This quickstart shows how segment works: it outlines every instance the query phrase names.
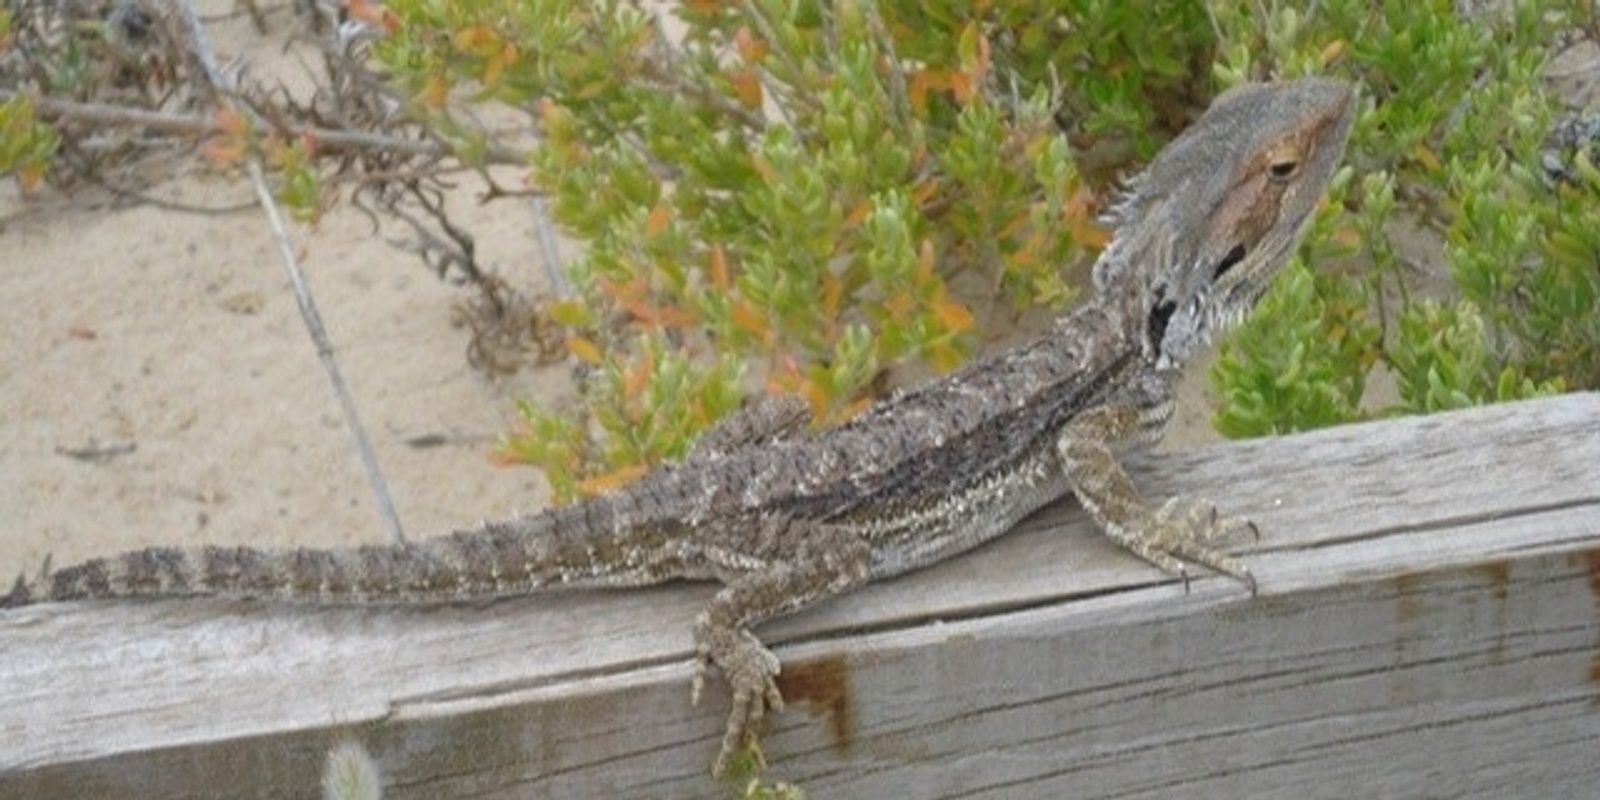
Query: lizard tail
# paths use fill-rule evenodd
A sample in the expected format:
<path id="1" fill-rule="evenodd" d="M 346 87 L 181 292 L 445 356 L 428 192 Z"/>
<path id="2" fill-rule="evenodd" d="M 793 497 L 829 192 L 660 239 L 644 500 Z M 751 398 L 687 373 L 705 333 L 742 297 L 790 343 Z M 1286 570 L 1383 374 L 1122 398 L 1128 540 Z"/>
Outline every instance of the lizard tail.
<path id="1" fill-rule="evenodd" d="M 520 594 L 564 578 L 551 564 L 549 540 L 524 526 L 491 525 L 471 531 L 401 545 L 322 549 L 269 549 L 211 546 L 189 548 L 155 547 L 89 560 L 51 571 L 48 560 L 36 577 L 20 576 L 9 593 L 0 596 L 0 608 L 69 600 L 209 595 L 337 604 L 432 602 L 481 599 Z"/>

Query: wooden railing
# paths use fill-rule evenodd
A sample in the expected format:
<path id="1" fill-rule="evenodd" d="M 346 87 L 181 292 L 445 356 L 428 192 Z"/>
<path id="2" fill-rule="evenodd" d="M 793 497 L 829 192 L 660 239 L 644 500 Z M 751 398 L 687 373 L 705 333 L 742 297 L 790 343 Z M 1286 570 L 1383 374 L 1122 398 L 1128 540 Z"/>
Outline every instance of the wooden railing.
<path id="1" fill-rule="evenodd" d="M 1204 575 L 1187 590 L 1104 541 L 1070 502 L 1041 513 L 1016 532 L 972 554 L 762 628 L 784 661 L 782 687 L 791 707 L 773 719 L 764 742 L 772 778 L 798 782 L 813 798 L 1024 797 L 1450 797 L 1595 797 L 1600 788 L 1600 395 L 1586 394 L 1158 455 L 1137 477 L 1152 497 L 1192 491 L 1260 524 L 1261 540 L 1234 543 L 1261 581 L 1257 597 L 1230 581 Z M 0 797 L 120 797 L 315 796 L 328 749 L 350 739 L 372 754 L 389 797 L 731 797 L 708 776 L 728 702 L 715 678 L 700 709 L 689 707 L 689 622 L 712 588 L 684 584 L 633 592 L 553 594 L 475 607 L 320 609 L 208 600 L 48 605 L 0 612 Z"/>

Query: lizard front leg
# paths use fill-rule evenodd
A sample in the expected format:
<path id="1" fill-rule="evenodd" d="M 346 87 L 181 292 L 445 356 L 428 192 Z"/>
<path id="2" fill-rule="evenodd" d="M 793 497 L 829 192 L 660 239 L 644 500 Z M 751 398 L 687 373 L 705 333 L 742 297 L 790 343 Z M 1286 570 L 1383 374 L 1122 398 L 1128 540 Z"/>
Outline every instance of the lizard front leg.
<path id="1" fill-rule="evenodd" d="M 1236 559 L 1214 548 L 1209 542 L 1241 530 L 1257 531 L 1254 524 L 1244 519 L 1219 515 L 1212 503 L 1194 498 L 1174 497 L 1155 510 L 1142 501 L 1129 475 L 1116 457 L 1113 445 L 1146 436 L 1161 426 L 1170 415 L 1170 400 L 1160 400 L 1151 405 L 1124 401 L 1093 407 L 1076 416 L 1066 425 L 1056 444 L 1062 465 L 1075 496 L 1111 539 L 1162 570 L 1181 577 L 1187 589 L 1189 577 L 1184 561 L 1201 564 L 1247 584 L 1254 595 L 1257 583 L 1248 568 Z"/>
<path id="2" fill-rule="evenodd" d="M 756 550 L 780 554 L 771 558 L 751 558 L 745 548 L 723 551 L 709 546 L 704 555 L 718 566 L 726 584 L 694 622 L 697 661 L 690 702 L 698 704 L 707 665 L 714 663 L 731 686 L 732 704 L 719 754 L 713 766 L 713 775 L 723 775 L 733 754 L 754 743 L 758 726 L 768 710 L 781 711 L 783 702 L 775 680 L 781 667 L 777 658 L 750 630 L 761 621 L 784 615 L 865 584 L 870 576 L 870 551 L 865 541 L 843 529 L 822 523 L 780 519 L 759 520 L 757 538 L 764 545 Z"/>

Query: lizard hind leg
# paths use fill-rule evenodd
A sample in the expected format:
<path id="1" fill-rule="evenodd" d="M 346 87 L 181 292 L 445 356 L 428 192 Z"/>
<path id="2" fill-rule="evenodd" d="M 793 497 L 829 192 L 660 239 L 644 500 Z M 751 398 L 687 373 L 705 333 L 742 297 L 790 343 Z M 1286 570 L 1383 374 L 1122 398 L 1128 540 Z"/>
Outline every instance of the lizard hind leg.
<path id="1" fill-rule="evenodd" d="M 865 584 L 870 577 L 870 552 L 866 542 L 844 529 L 822 523 L 783 519 L 757 520 L 757 535 L 749 540 L 765 546 L 724 550 L 708 544 L 700 555 L 714 563 L 723 564 L 724 586 L 694 621 L 696 664 L 690 702 L 698 704 L 708 666 L 714 664 L 731 687 L 732 702 L 719 753 L 712 768 L 713 775 L 724 775 L 735 753 L 753 747 L 761 724 L 768 711 L 781 712 L 784 703 L 777 682 L 781 662 L 750 629 L 762 621 L 793 612 Z M 751 558 L 750 551 L 763 554 Z"/>
<path id="2" fill-rule="evenodd" d="M 715 662 L 729 684 L 732 705 L 718 755 L 713 767 L 713 775 L 725 775 L 734 754 L 755 744 L 755 735 L 767 712 L 782 712 L 783 699 L 775 681 L 781 666 L 775 654 L 747 629 L 730 627 L 719 623 L 708 608 L 697 617 L 694 630 L 697 658 L 691 693 L 691 704 L 698 705 L 708 665 Z"/>

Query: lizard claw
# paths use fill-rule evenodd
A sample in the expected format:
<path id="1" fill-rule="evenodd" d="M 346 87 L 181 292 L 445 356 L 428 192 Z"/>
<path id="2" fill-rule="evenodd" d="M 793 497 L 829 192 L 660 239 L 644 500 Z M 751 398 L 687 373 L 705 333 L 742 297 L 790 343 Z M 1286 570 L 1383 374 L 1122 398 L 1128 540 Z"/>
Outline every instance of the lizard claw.
<path id="1" fill-rule="evenodd" d="M 700 703 L 705 681 L 705 675 L 710 661 L 709 654 L 705 652 L 697 652 L 695 659 L 694 672 L 691 683 L 691 695 L 690 699 L 691 705 L 697 707 Z"/>
<path id="2" fill-rule="evenodd" d="M 1257 588 L 1256 579 L 1243 563 L 1213 547 L 1210 543 L 1240 531 L 1249 530 L 1259 538 L 1259 531 L 1253 523 L 1243 518 L 1221 515 L 1213 504 L 1202 499 L 1180 496 L 1170 499 L 1149 516 L 1145 525 L 1118 540 L 1141 557 L 1181 579 L 1187 593 L 1191 578 L 1184 562 L 1198 564 L 1234 578 L 1247 585 L 1253 596 Z"/>
<path id="3" fill-rule="evenodd" d="M 752 749 L 759 765 L 762 756 L 755 748 L 756 733 L 767 712 L 781 712 L 784 702 L 775 682 L 780 667 L 777 657 L 748 631 L 716 626 L 703 614 L 695 627 L 697 662 L 691 690 L 691 703 L 698 703 L 704 684 L 704 675 L 708 664 L 715 663 L 731 688 L 732 704 L 719 754 L 711 769 L 715 777 L 725 774 L 734 755 L 742 750 Z"/>
<path id="4" fill-rule="evenodd" d="M 1181 496 L 1169 499 L 1155 514 L 1155 525 L 1165 532 L 1165 551 L 1184 560 L 1205 566 L 1243 582 L 1249 587 L 1252 595 L 1256 594 L 1256 581 L 1249 569 L 1241 562 L 1213 547 L 1210 543 L 1249 529 L 1259 540 L 1259 530 L 1254 523 L 1244 518 L 1219 514 L 1214 504 L 1204 499 Z"/>

